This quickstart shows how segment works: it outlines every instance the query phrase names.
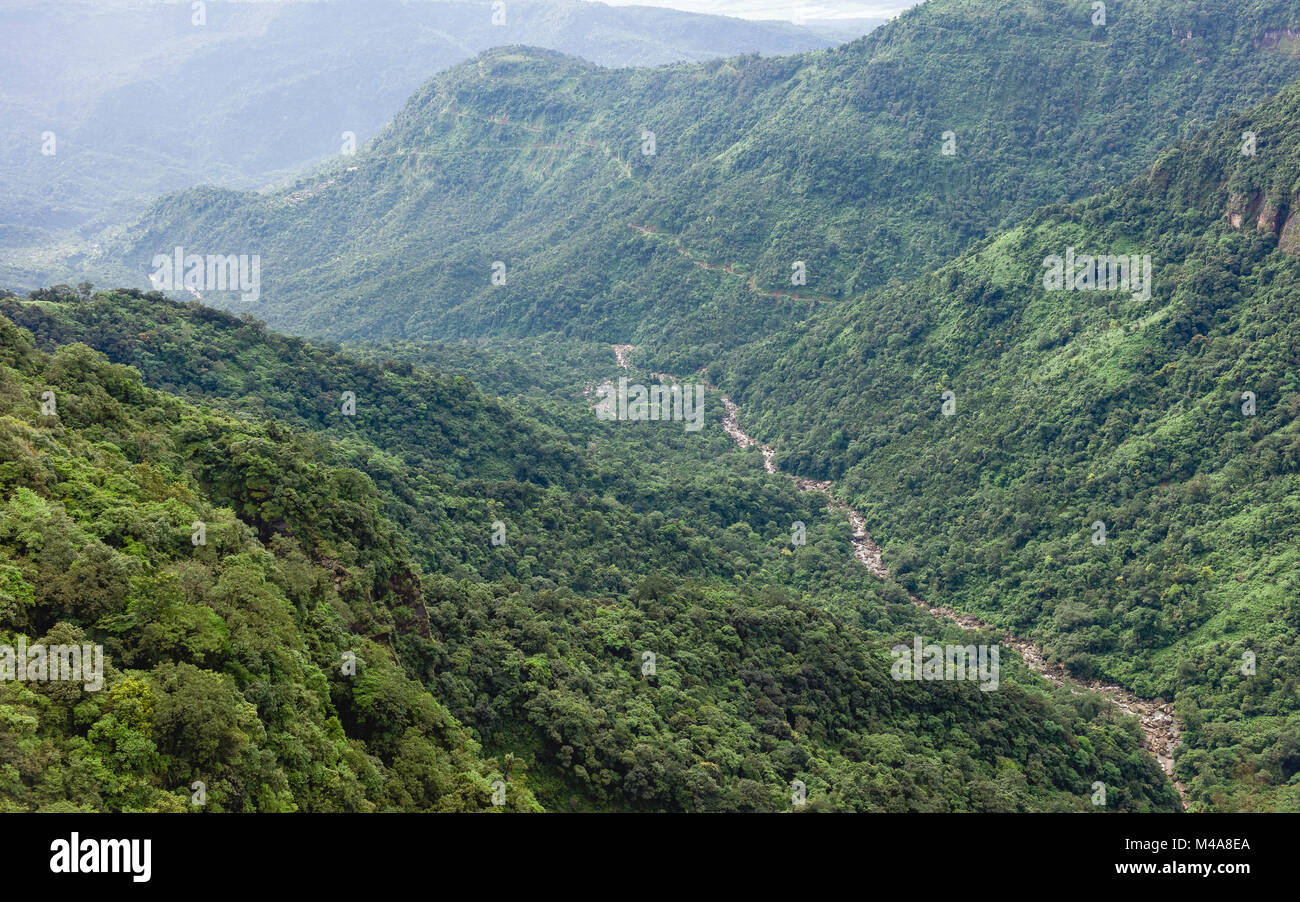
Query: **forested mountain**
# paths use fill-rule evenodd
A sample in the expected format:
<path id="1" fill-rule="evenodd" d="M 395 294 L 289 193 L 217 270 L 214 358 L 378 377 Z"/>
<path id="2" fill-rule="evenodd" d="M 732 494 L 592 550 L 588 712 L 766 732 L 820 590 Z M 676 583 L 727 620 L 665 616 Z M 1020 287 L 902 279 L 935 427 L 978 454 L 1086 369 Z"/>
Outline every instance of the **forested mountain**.
<path id="1" fill-rule="evenodd" d="M 813 811 L 1094 811 L 1100 782 L 1114 811 L 1177 811 L 1180 795 L 1143 748 L 1139 725 L 1081 682 L 1173 700 L 1183 733 L 1174 771 L 1192 811 L 1300 810 L 1300 291 L 1300 0 L 1239 0 L 1228 14 L 1195 0 L 930 0 L 858 41 L 783 58 L 744 55 L 651 68 L 608 68 L 551 50 L 502 42 L 423 83 L 375 138 L 272 192 L 205 186 L 164 197 L 85 258 L 45 247 L 57 269 L 12 257 L 1 278 L 39 271 L 76 284 L 0 295 L 0 646 L 47 635 L 103 644 L 110 662 L 103 693 L 0 680 L 0 805 L 17 810 L 188 810 L 195 780 L 216 810 L 488 810 L 500 779 L 512 810 L 787 811 L 800 784 Z M 734 34 L 677 35 L 650 12 L 514 3 L 560 46 L 578 35 L 607 54 L 707 53 Z M 599 419 L 592 395 L 612 375 L 654 381 L 662 369 L 708 383 L 706 428 Z M 913 641 L 1005 642 L 1001 688 L 894 679 L 890 649 Z M 401 31 L 441 48 L 446 34 L 417 27 L 434 4 L 395 4 L 313 90 L 336 91 Z M 290 28 L 305 6 L 208 5 L 309 60 L 324 49 Z M 260 131 L 229 135 L 254 169 L 317 140 L 293 121 L 248 114 Z M 1055 687 L 1031 673 L 1012 650 L 1023 635 L 1077 679 Z M 791 481 L 723 428 L 721 389 Z M 237 257 L 258 260 L 256 301 L 211 280 Z M 200 255 L 194 280 L 143 291 L 171 255 Z M 85 101 L 87 127 L 107 141 L 133 117 Z M 278 64 L 261 78 L 274 109 L 303 88 Z M 225 37 L 186 45 L 187 66 L 214 66 Z M 105 87 L 129 83 L 166 49 L 105 75 Z M 328 31 L 358 13 L 350 4 L 316 4 Z M 409 55 L 364 90 L 399 92 Z M 879 575 L 854 557 L 871 540 L 884 548 Z M 657 48 L 622 40 L 623 27 L 664 38 Z M 488 21 L 487 4 L 438 4 Z M 137 286 L 96 293 L 88 279 Z M 823 489 L 859 511 L 824 506 Z"/>
<path id="2" fill-rule="evenodd" d="M 31 263 L 17 248 L 47 248 L 72 228 L 100 227 L 139 214 L 156 195 L 204 183 L 253 189 L 283 178 L 309 163 L 339 154 L 347 131 L 361 143 L 373 136 L 429 76 L 492 46 L 526 42 L 566 52 L 605 66 L 656 65 L 752 52 L 783 54 L 819 48 L 867 33 L 869 22 L 816 32 L 787 23 L 755 22 L 642 7 L 620 8 L 573 0 L 512 0 L 495 23 L 491 0 L 282 0 L 278 2 L 206 1 L 201 12 L 189 2 L 135 2 L 131 0 L 4 0 L 0 5 L 0 139 L 0 245 L 5 247 L 10 280 Z"/>
<path id="3" fill-rule="evenodd" d="M 1093 783 L 1106 782 L 1112 810 L 1173 810 L 1175 792 L 1141 747 L 1137 726 L 1098 696 L 1049 690 L 1006 649 L 999 692 L 966 683 L 899 682 L 891 678 L 889 648 L 916 635 L 985 641 L 936 620 L 851 560 L 848 525 L 712 428 L 695 434 L 649 422 L 612 428 L 593 416 L 579 384 L 523 410 L 483 396 L 470 383 L 394 360 L 379 365 L 268 332 L 260 322 L 148 295 L 56 289 L 4 300 L 0 323 L 3 465 L 0 469 L 0 612 L 6 637 L 83 636 L 104 644 L 111 665 L 103 693 L 1 682 L 3 801 L 15 810 L 187 808 L 193 780 L 207 781 L 210 804 L 224 810 L 441 810 L 491 807 L 491 781 L 508 778 L 510 808 L 788 811 L 793 780 L 807 784 L 808 810 L 1093 810 Z M 807 523 L 808 544 L 790 547 L 792 522 Z M 337 406 L 339 390 L 355 391 L 354 417 Z M 357 676 L 340 672 L 344 650 L 356 650 Z M 191 544 L 193 522 L 207 523 L 206 545 Z M 58 399 L 54 415 L 41 412 L 44 391 Z M 491 543 L 496 521 L 505 527 L 505 543 Z"/>
<path id="4" fill-rule="evenodd" d="M 1177 768 L 1196 805 L 1227 809 L 1300 810 L 1300 557 L 1300 432 L 1300 85 L 1256 110 L 1231 117 L 1201 139 L 1162 154 L 1150 172 L 1094 200 L 1045 208 L 920 280 L 872 293 L 814 318 L 803 331 L 747 347 L 717 371 L 723 384 L 735 389 L 755 434 L 775 444 L 783 466 L 810 477 L 832 479 L 863 513 L 902 583 L 1038 640 L 1074 673 L 1116 678 L 1145 695 L 1174 696 L 1187 730 Z M 1082 278 L 1085 256 L 1149 255 L 1154 281 L 1150 290 L 1111 290 L 1108 263 L 1101 290 L 1055 290 L 1054 267 L 1068 253 Z"/>
<path id="5" fill-rule="evenodd" d="M 384 640 L 362 624 L 387 619 L 418 587 L 417 576 L 396 553 L 402 541 L 380 514 L 374 489 L 360 472 L 330 463 L 318 445 L 271 422 L 259 424 L 193 406 L 143 386 L 136 370 L 110 363 L 83 345 L 66 345 L 50 356 L 33 349 L 28 335 L 0 317 L 0 493 L 0 631 L 6 643 L 95 643 L 105 648 L 104 685 L 93 691 L 65 682 L 0 681 L 0 809 L 7 811 L 186 811 L 197 796 L 210 810 L 244 811 L 417 809 L 447 811 L 490 809 L 491 781 L 502 772 L 420 683 L 407 677 Z M 538 808 L 524 781 L 518 779 L 505 804 L 516 811 Z M 344 676 L 345 654 L 355 659 L 354 673 Z"/>
<path id="6" fill-rule="evenodd" d="M 1022 0 L 1014 3 L 932 0 L 852 44 L 779 60 L 751 56 L 653 69 L 609 70 L 528 47 L 495 49 L 428 81 L 386 129 L 358 155 L 269 196 L 203 188 L 164 198 L 95 261 L 67 271 L 69 277 L 118 265 L 112 276 L 145 285 L 155 257 L 180 246 L 193 253 L 261 254 L 262 290 L 255 313 L 279 328 L 338 338 L 438 338 L 559 332 L 569 337 L 635 342 L 668 369 L 687 372 L 712 361 L 720 350 L 897 278 L 913 277 L 1043 204 L 1084 197 L 1140 172 L 1164 147 L 1300 77 L 1290 29 L 1300 28 L 1300 5 L 1292 0 L 1251 0 L 1222 16 L 1191 0 L 1108 4 L 1106 25 L 1094 25 L 1091 4 L 1074 0 Z M 235 307 L 232 294 L 200 292 L 206 302 Z M 792 287 L 796 264 L 804 264 L 806 284 Z"/>

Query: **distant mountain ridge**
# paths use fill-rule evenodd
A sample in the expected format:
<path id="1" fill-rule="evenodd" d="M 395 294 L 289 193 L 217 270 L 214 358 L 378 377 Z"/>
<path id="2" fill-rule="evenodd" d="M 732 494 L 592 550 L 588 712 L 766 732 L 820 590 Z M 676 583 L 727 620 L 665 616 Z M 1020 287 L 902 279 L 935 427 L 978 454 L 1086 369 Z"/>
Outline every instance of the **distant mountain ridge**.
<path id="1" fill-rule="evenodd" d="M 818 48 L 864 33 L 850 26 L 828 31 L 639 7 L 617 8 L 572 0 L 510 0 L 503 24 L 494 24 L 492 4 L 486 0 L 334 0 L 330 2 L 206 2 L 200 26 L 190 3 L 137 3 L 90 0 L 54 3 L 7 0 L 0 4 L 0 169 L 0 246 L 29 246 L 68 230 L 111 223 L 139 213 L 153 196 L 201 183 L 257 188 L 339 151 L 346 131 L 363 143 L 388 121 L 413 90 L 435 73 L 492 46 L 527 41 L 611 66 L 652 65 L 754 52 L 781 54 Z M 47 131 L 55 136 L 54 154 L 45 154 Z"/>
<path id="2" fill-rule="evenodd" d="M 1141 171 L 1167 144 L 1300 78 L 1300 60 L 1268 35 L 1300 24 L 1300 5 L 1292 0 L 1252 0 L 1231 17 L 1208 15 L 1184 0 L 1111 5 L 1106 27 L 1092 26 L 1087 3 L 1033 0 L 992 8 L 968 0 L 932 0 L 852 44 L 784 59 L 745 57 L 651 69 L 609 70 L 527 47 L 498 48 L 428 81 L 371 144 L 281 192 L 263 196 L 203 188 L 164 198 L 99 256 L 62 272 L 141 281 L 155 256 L 182 245 L 199 253 L 261 253 L 265 291 L 256 312 L 281 329 L 341 338 L 450 338 L 551 333 L 638 344 L 671 371 L 693 371 L 726 347 L 803 319 L 806 308 L 751 291 L 794 293 L 843 300 L 897 278 L 911 278 L 1036 207 L 1100 191 Z"/>

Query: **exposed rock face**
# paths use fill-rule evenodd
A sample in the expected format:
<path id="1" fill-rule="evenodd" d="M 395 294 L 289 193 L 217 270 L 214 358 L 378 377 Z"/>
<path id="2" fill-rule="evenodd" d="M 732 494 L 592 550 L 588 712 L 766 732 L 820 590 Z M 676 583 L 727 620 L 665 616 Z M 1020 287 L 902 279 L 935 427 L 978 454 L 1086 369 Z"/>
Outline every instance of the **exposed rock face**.
<path id="1" fill-rule="evenodd" d="M 1258 218 L 1263 199 L 1262 193 L 1257 191 L 1247 195 L 1234 192 L 1230 193 L 1226 214 L 1233 228 L 1240 229 L 1244 220 L 1253 220 Z"/>
<path id="2" fill-rule="evenodd" d="M 1257 219 L 1257 228 L 1261 231 L 1266 231 L 1278 234 L 1282 211 L 1281 207 L 1265 200 Z"/>
<path id="3" fill-rule="evenodd" d="M 1284 29 L 1273 29 L 1265 31 L 1262 36 L 1253 42 L 1255 49 L 1272 49 L 1285 42 L 1290 43 L 1300 37 L 1300 33 L 1288 27 Z"/>
<path id="4" fill-rule="evenodd" d="M 1292 254 L 1300 254 L 1300 213 L 1292 212 L 1286 219 L 1279 236 L 1278 247 L 1284 252 Z"/>
<path id="5" fill-rule="evenodd" d="M 1278 248 L 1287 253 L 1300 255 L 1300 195 L 1288 202 L 1274 203 L 1266 198 L 1262 191 L 1255 191 L 1249 194 L 1230 192 L 1225 215 L 1233 229 L 1241 229 L 1245 222 L 1253 220 L 1257 229 L 1278 235 Z"/>

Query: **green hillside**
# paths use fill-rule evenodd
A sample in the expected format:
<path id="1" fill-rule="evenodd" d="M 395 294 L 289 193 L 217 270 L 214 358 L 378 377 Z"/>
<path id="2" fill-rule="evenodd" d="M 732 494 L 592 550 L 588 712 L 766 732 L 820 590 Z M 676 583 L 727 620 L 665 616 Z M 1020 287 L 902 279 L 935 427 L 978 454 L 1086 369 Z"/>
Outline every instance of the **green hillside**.
<path id="1" fill-rule="evenodd" d="M 205 809 L 223 811 L 487 810 L 500 769 L 422 685 L 405 675 L 387 643 L 361 626 L 418 590 L 417 575 L 396 555 L 402 541 L 378 513 L 374 489 L 359 472 L 330 464 L 301 436 L 194 406 L 143 387 L 136 371 L 106 361 L 84 345 L 66 345 L 50 356 L 33 349 L 27 334 L 0 318 L 0 636 L 10 648 L 20 641 L 104 646 L 104 686 L 96 692 L 66 682 L 0 682 L 0 808 L 7 811 L 186 811 L 201 792 Z M 538 808 L 524 781 L 516 780 L 505 805 L 514 811 Z M 344 654 L 355 656 L 355 672 L 344 675 Z M 53 412 L 41 409 L 53 391 Z"/>
<path id="2" fill-rule="evenodd" d="M 868 33 L 874 23 L 859 22 L 818 32 L 781 22 L 754 22 L 646 7 L 622 8 L 576 0 L 511 0 L 504 21 L 495 16 L 491 0 L 279 0 L 268 2 L 205 0 L 201 16 L 191 3 L 148 0 L 6 0 L 0 7 L 0 233 L 4 284 L 36 267 L 53 244 L 81 238 L 142 212 L 157 195 L 206 183 L 251 189 L 279 183 L 340 152 L 347 131 L 362 143 L 380 131 L 428 77 L 492 47 L 525 41 L 607 66 L 651 66 L 753 52 L 777 55 L 812 50 Z M 53 133 L 54 145 L 45 147 L 45 132 Z"/>
<path id="3" fill-rule="evenodd" d="M 1176 794 L 1144 750 L 1137 725 L 1099 697 L 1049 688 L 1005 649 L 999 692 L 968 683 L 898 682 L 890 677 L 890 646 L 913 639 L 989 642 L 933 619 L 851 560 L 848 524 L 732 446 L 723 430 L 601 423 L 577 387 L 523 409 L 482 396 L 470 384 L 392 360 L 386 368 L 268 332 L 262 324 L 149 295 L 53 290 L 2 304 L 30 333 L 3 319 L 5 440 L 0 527 L 4 630 L 10 635 L 84 635 L 104 645 L 112 666 L 102 696 L 61 687 L 49 702 L 42 684 L 1 683 L 10 725 L 0 732 L 9 808 L 185 808 L 188 783 L 210 773 L 209 798 L 227 809 L 491 808 L 490 782 L 509 774 L 513 808 L 628 810 L 789 810 L 793 780 L 807 785 L 809 810 L 1092 810 L 1093 782 L 1107 783 L 1110 810 L 1174 810 Z M 330 419 L 318 406 L 314 383 L 361 386 L 354 423 Z M 532 441 L 555 449 L 526 470 L 507 453 Z M 340 674 L 337 659 L 351 647 L 363 663 L 356 678 Z M 122 791 L 100 790 L 79 768 L 125 780 Z M 57 395 L 58 418 L 40 414 L 40 392 Z M 791 548 L 791 523 L 808 523 L 808 544 Z M 189 544 L 194 519 L 208 522 L 206 546 Z M 329 770 L 345 754 L 360 786 Z M 456 455 L 436 449 L 446 430 L 456 430 Z M 493 520 L 506 525 L 505 545 L 490 544 Z M 77 341 L 91 341 L 120 363 L 103 360 Z M 420 450 L 418 424 L 426 424 L 433 448 Z"/>
<path id="4" fill-rule="evenodd" d="M 280 190 L 252 194 L 207 186 L 160 198 L 139 221 L 104 232 L 94 258 L 65 258 L 52 287 L 0 297 L 0 646 L 47 635 L 103 644 L 110 663 L 103 692 L 0 679 L 0 810 L 187 810 L 196 779 L 218 810 L 493 810 L 493 782 L 508 782 L 508 811 L 1094 811 L 1093 786 L 1106 785 L 1109 811 L 1180 811 L 1180 796 L 1144 746 L 1140 725 L 1083 683 L 1122 699 L 1171 699 L 1183 731 L 1173 770 L 1192 812 L 1300 810 L 1300 0 L 1235 0 L 1229 12 L 1195 0 L 1115 0 L 1098 22 L 1090 0 L 930 0 L 854 43 L 784 58 L 753 56 L 617 70 L 531 46 L 499 46 L 426 81 L 373 141 Z M 703 430 L 671 422 L 608 422 L 593 413 L 596 387 L 611 379 L 656 382 L 663 370 L 707 385 Z M 924 642 L 1003 645 L 1001 687 L 894 679 L 890 648 Z M 257 301 L 200 281 L 147 291 L 156 255 L 257 255 Z M 745 431 L 776 449 L 777 474 L 723 429 L 722 390 L 738 404 Z M 827 508 L 812 479 L 860 513 L 890 572 L 877 578 L 843 508 Z M 1028 670 L 1017 636 L 1074 677 L 1057 687 Z"/>
<path id="5" fill-rule="evenodd" d="M 1199 808 L 1296 810 L 1300 805 L 1300 563 L 1295 546 L 1300 530 L 1300 384 L 1297 380 L 1300 258 L 1300 86 L 1255 111 L 1230 118 L 1201 139 L 1163 154 L 1148 174 L 1086 203 L 1047 207 L 924 278 L 870 294 L 810 322 L 805 330 L 742 349 L 719 371 L 723 384 L 735 390 L 754 434 L 777 445 L 783 468 L 829 480 L 860 509 L 902 583 L 1036 639 L 1078 676 L 1105 675 L 1145 695 L 1174 696 L 1187 728 L 1177 770 Z M 1051 259 L 1070 249 L 1077 255 L 1151 255 L 1152 291 L 1047 290 Z M 943 393 L 951 391 L 956 412 L 943 415 Z M 1243 153 L 1247 131 L 1255 134 L 1255 155 Z"/>
<path id="6" fill-rule="evenodd" d="M 1084 197 L 1134 176 L 1172 142 L 1280 89 L 1300 74 L 1287 29 L 1300 28 L 1300 5 L 1292 0 L 1252 0 L 1221 16 L 1190 0 L 1110 3 L 1106 26 L 1093 26 L 1091 4 L 1082 0 L 1021 0 L 993 5 L 965 0 L 932 0 L 852 44 L 787 58 L 743 57 L 649 69 L 609 70 L 524 46 L 495 49 L 428 81 L 365 150 L 278 193 L 259 195 L 203 188 L 164 198 L 138 223 L 107 240 L 102 256 L 66 271 L 68 279 L 101 272 L 146 286 L 154 257 L 184 246 L 189 253 L 260 254 L 262 297 L 249 309 L 226 293 L 199 292 L 206 302 L 250 310 L 279 329 L 334 338 L 449 338 L 558 332 L 570 338 L 634 342 L 674 371 L 691 371 L 740 341 L 772 331 L 896 278 L 912 278 L 1041 205 Z M 806 265 L 806 285 L 792 286 L 796 262 Z M 951 131 L 954 154 L 945 156 L 943 134 Z M 497 260 L 505 284 L 492 283 Z M 799 294 L 797 301 L 760 292 Z"/>

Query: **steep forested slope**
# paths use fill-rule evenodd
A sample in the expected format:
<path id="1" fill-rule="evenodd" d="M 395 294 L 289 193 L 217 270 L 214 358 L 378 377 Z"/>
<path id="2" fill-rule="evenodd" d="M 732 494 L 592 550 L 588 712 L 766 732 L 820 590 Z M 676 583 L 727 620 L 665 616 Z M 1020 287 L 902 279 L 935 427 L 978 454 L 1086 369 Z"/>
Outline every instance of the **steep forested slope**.
<path id="1" fill-rule="evenodd" d="M 1300 530 L 1300 357 L 1300 85 L 1253 112 L 1231 117 L 1206 136 L 1163 155 L 1148 174 L 1091 201 L 1045 208 L 923 279 L 870 294 L 812 322 L 801 334 L 780 336 L 738 352 L 718 378 L 738 392 L 753 432 L 778 446 L 782 466 L 814 478 L 831 478 L 862 512 L 902 582 L 1038 639 L 1072 671 L 1118 679 L 1144 694 L 1174 696 L 1188 728 L 1177 769 L 1199 807 L 1297 809 L 1300 805 L 1300 564 L 1295 547 Z M 1150 255 L 1154 281 L 1152 291 L 1052 290 L 1054 262 L 1065 256 Z"/>
<path id="2" fill-rule="evenodd" d="M 137 808 L 136 796 L 102 797 L 40 779 L 26 755 L 63 763 L 97 754 L 105 770 L 123 770 L 92 714 L 132 724 L 133 777 L 149 805 L 176 789 L 161 774 L 189 779 L 217 753 L 191 749 L 191 734 L 129 712 L 134 692 L 162 696 L 196 684 L 229 701 L 236 731 L 253 719 L 295 731 L 280 658 L 309 655 L 322 673 L 301 678 L 338 707 L 339 742 L 366 743 L 364 789 L 313 794 L 323 752 L 307 740 L 258 743 L 262 783 L 242 773 L 242 807 L 354 807 L 435 808 L 488 805 L 494 766 L 516 783 L 512 805 L 569 808 L 676 810 L 785 810 L 794 779 L 807 784 L 809 807 L 848 810 L 1092 810 L 1093 782 L 1106 782 L 1112 810 L 1173 809 L 1174 791 L 1141 747 L 1137 728 L 1101 699 L 1045 688 L 1007 649 L 998 692 L 972 684 L 892 680 L 888 648 L 917 636 L 986 641 L 939 623 L 851 562 L 847 524 L 731 446 L 721 428 L 692 433 L 655 423 L 610 425 L 594 418 L 578 387 L 534 406 L 537 422 L 457 381 L 397 362 L 371 368 L 342 353 L 269 334 L 260 323 L 148 296 L 55 290 L 4 302 L 4 312 L 32 325 L 51 357 L 4 319 L 8 423 L 0 545 L 10 633 L 79 630 L 107 646 L 114 669 L 105 698 L 125 701 L 71 699 L 72 717 L 50 716 L 26 695 L 0 745 L 15 770 L 5 796 L 9 803 Z M 500 435 L 559 447 L 535 469 L 498 477 L 490 467 Z M 74 561 L 23 523 L 42 517 L 97 536 L 92 559 Z M 462 462 L 412 445 L 420 423 L 461 426 L 457 441 L 485 475 L 461 472 Z M 358 383 L 356 423 L 321 417 L 311 383 Z M 72 447 L 89 472 L 73 484 L 26 448 L 44 443 Z M 75 339 L 89 340 L 187 397 L 185 402 L 143 386 L 135 370 L 99 360 Z M 367 664 L 353 682 L 326 669 L 350 646 Z M 40 416 L 37 398 L 48 387 L 61 399 L 57 423 Z M 62 570 L 96 588 L 92 606 L 65 585 Z M 190 549 L 190 520 L 208 519 L 208 545 Z M 443 705 L 499 763 L 487 762 L 439 705 Z M 793 522 L 808 523 L 808 544 L 790 547 Z M 172 719 L 208 702 L 180 700 L 169 707 Z M 506 527 L 505 545 L 490 543 L 496 519 Z M 460 408 L 436 392 L 463 388 Z"/>
<path id="3" fill-rule="evenodd" d="M 197 797 L 205 810 L 477 810 L 490 808 L 491 781 L 502 772 L 423 686 L 407 677 L 385 644 L 368 639 L 362 625 L 410 590 L 417 577 L 400 557 L 401 537 L 379 516 L 374 490 L 360 473 L 332 465 L 284 429 L 237 420 L 144 388 L 135 370 L 109 363 L 83 345 L 66 345 L 50 356 L 34 350 L 21 330 L 0 317 L 0 635 L 5 643 L 100 643 L 105 651 L 104 686 L 94 692 L 75 682 L 0 682 L 0 806 L 5 810 L 189 810 Z M 510 809 L 537 808 L 523 780 L 506 798 Z M 355 670 L 345 674 L 345 655 L 355 656 Z"/>
<path id="4" fill-rule="evenodd" d="M 1300 73 L 1290 34 L 1300 26 L 1300 5 L 1290 0 L 1252 0 L 1223 16 L 1189 0 L 1108 4 L 1106 25 L 1094 25 L 1091 4 L 1077 0 L 1020 0 L 992 5 L 965 0 L 933 0 L 850 45 L 779 60 L 748 56 L 704 64 L 612 71 L 528 48 L 498 48 L 429 81 L 365 151 L 282 192 L 264 196 L 200 189 L 163 199 L 100 258 L 77 272 L 117 266 L 114 276 L 143 282 L 157 253 L 260 253 L 263 291 L 255 312 L 278 327 L 325 336 L 434 338 L 561 331 L 567 336 L 631 342 L 654 349 L 663 369 L 687 372 L 711 360 L 722 347 L 804 317 L 811 304 L 757 294 L 748 284 L 836 302 L 896 277 L 914 277 L 1010 219 L 1045 204 L 1085 196 L 1135 174 L 1174 139 L 1279 89 Z M 806 266 L 806 285 L 792 286 L 795 262 Z M 236 303 L 198 287 L 206 302 Z"/>

